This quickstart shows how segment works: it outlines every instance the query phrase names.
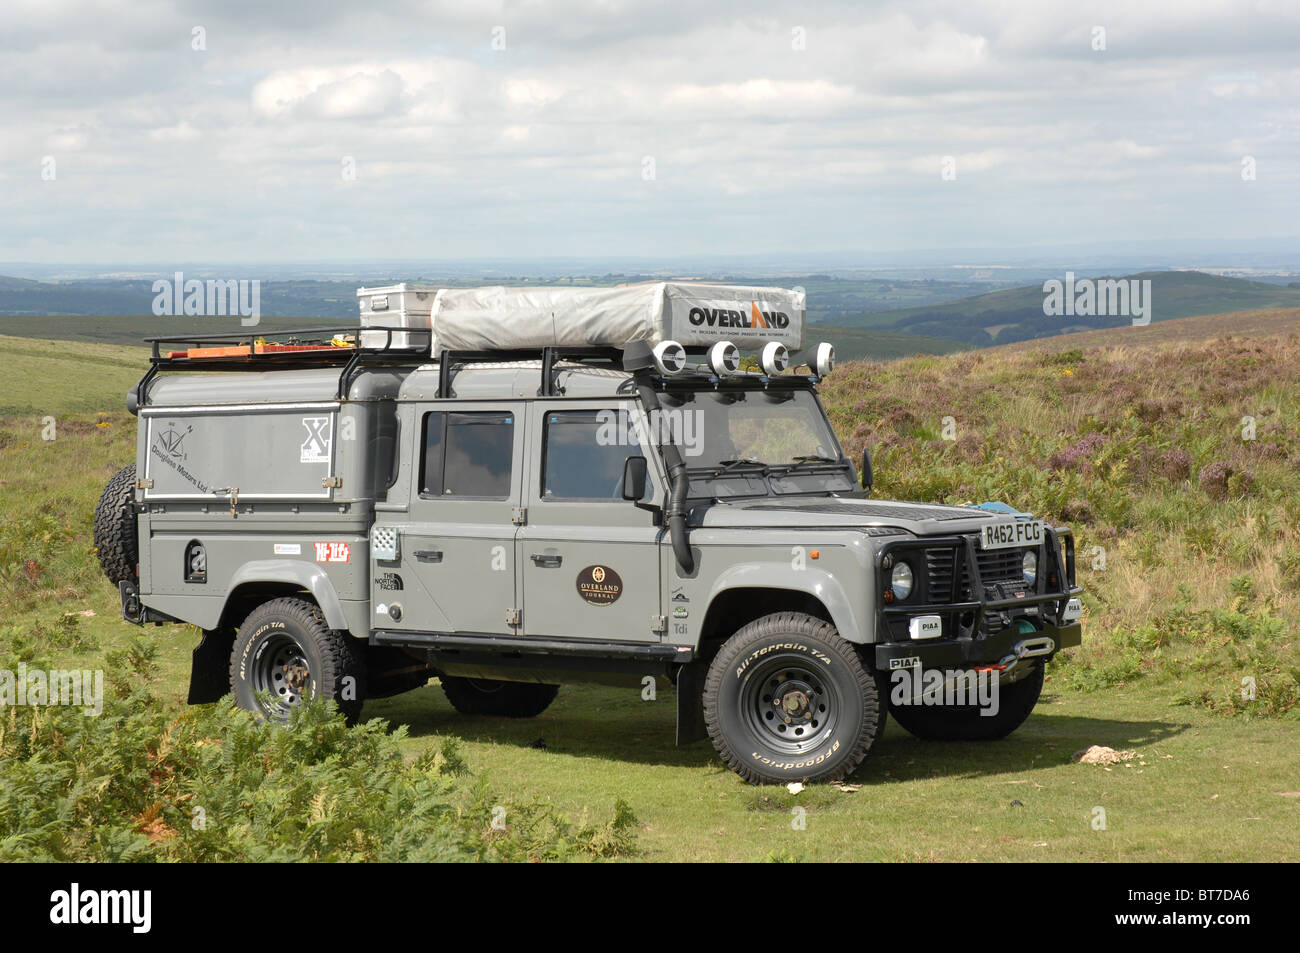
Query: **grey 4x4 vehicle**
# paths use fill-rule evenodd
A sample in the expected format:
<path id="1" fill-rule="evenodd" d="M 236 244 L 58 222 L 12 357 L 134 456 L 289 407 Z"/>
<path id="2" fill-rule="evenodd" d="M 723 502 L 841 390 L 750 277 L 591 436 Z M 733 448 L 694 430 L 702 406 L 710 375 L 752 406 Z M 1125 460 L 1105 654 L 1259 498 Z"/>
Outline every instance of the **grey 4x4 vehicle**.
<path id="1" fill-rule="evenodd" d="M 372 323 L 342 338 L 299 331 L 290 344 L 236 343 L 220 338 L 155 340 L 150 370 L 127 398 L 140 420 L 137 459 L 107 485 L 95 517 L 98 554 L 131 623 L 190 623 L 204 631 L 193 658 L 190 702 L 211 702 L 231 692 L 239 705 L 280 720 L 306 695 L 324 696 L 354 719 L 365 700 L 411 690 L 437 676 L 452 706 L 466 714 L 531 717 L 545 710 L 563 683 L 592 682 L 642 687 L 647 676 L 676 688 L 678 743 L 709 737 L 724 762 L 750 782 L 839 781 L 856 769 L 883 731 L 888 711 L 919 738 L 999 739 L 1020 726 L 1037 702 L 1047 658 L 1080 642 L 1072 534 L 1011 510 L 874 500 L 869 455 L 858 470 L 837 441 L 816 390 L 833 357 L 821 349 L 807 374 L 785 370 L 783 347 L 766 347 L 763 370 L 741 371 L 735 346 L 712 347 L 698 364 L 675 342 L 433 351 L 431 330 L 376 330 Z M 896 697 L 896 684 L 931 671 L 949 685 L 964 673 L 992 677 L 998 704 L 926 704 Z"/>

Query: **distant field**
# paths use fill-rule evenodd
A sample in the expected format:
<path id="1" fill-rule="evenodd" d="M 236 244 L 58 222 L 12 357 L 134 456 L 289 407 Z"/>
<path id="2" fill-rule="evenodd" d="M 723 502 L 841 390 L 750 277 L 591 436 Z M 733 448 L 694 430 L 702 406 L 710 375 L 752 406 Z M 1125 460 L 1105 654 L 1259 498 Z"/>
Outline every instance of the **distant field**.
<path id="1" fill-rule="evenodd" d="M 1132 325 L 1130 316 L 1104 316 L 1044 315 L 1043 310 L 1044 295 L 1041 284 L 1004 290 L 937 305 L 844 317 L 836 320 L 839 326 L 870 328 L 952 339 L 977 347 L 1022 340 L 1047 338 L 1067 332 Z M 1266 309 L 1300 307 L 1300 287 L 1210 275 L 1197 272 L 1162 271 L 1124 277 L 1151 282 L 1150 315 L 1152 323 L 1210 314 L 1236 313 Z"/>
<path id="2" fill-rule="evenodd" d="M 819 342 L 828 341 L 835 346 L 837 360 L 888 360 L 921 354 L 930 355 L 946 354 L 967 350 L 969 346 L 955 341 L 904 333 L 872 329 L 850 328 L 821 325 L 808 325 L 804 355 L 808 355 Z"/>
<path id="3" fill-rule="evenodd" d="M 910 307 L 934 305 L 1013 284 L 1008 280 L 977 280 L 962 276 L 951 279 L 922 279 L 902 277 L 848 278 L 820 275 L 771 277 L 732 275 L 710 278 L 731 283 L 806 288 L 809 298 L 808 321 L 837 323 L 838 316 Z M 375 275 L 353 280 L 265 280 L 260 286 L 260 313 L 265 316 L 323 315 L 332 320 L 357 318 L 357 285 L 374 287 L 404 281 L 441 287 L 468 287 L 486 285 L 599 287 L 664 279 L 662 275 L 611 274 L 607 275 L 539 278 L 500 276 L 485 280 L 408 275 L 401 277 Z M 35 316 L 48 314 L 71 315 L 132 315 L 148 311 L 154 298 L 151 280 L 140 278 L 105 278 L 59 281 L 37 281 L 0 275 L 0 315 Z"/>
<path id="4" fill-rule="evenodd" d="M 235 333 L 256 334 L 316 327 L 355 326 L 356 322 L 320 317 L 309 318 L 263 317 L 256 327 L 244 328 L 237 317 L 184 317 L 141 315 L 62 315 L 16 316 L 0 315 L 0 335 L 46 340 L 88 341 L 109 344 L 143 346 L 146 338 L 194 334 L 218 335 Z"/>
<path id="5" fill-rule="evenodd" d="M 92 412 L 118 412 L 124 409 L 126 392 L 147 370 L 149 352 L 143 348 L 65 340 L 50 341 L 0 336 L 0 353 L 4 362 L 4 383 L 0 387 L 0 416 L 39 416 Z"/>
<path id="6" fill-rule="evenodd" d="M 181 318 L 146 316 L 95 316 L 55 315 L 36 318 L 0 316 L 0 341 L 6 334 L 34 342 L 59 341 L 97 343 L 103 345 L 143 345 L 145 338 L 194 333 L 215 334 L 244 332 L 253 335 L 312 327 L 328 327 L 336 322 L 320 318 L 264 318 L 257 327 L 243 330 L 235 319 L 223 319 L 220 324 L 209 318 Z M 808 348 L 822 341 L 834 343 L 840 360 L 858 359 L 881 360 L 920 354 L 943 354 L 966 349 L 966 345 L 956 342 L 910 334 L 870 329 L 808 325 Z M 351 326 L 351 322 L 337 322 L 342 326 Z M 59 354 L 81 353 L 64 350 Z M 38 353 L 45 349 L 36 347 Z"/>
<path id="7" fill-rule="evenodd" d="M 1200 315 L 1156 323 L 1142 327 L 1124 326 L 1070 334 L 997 346 L 989 350 L 995 354 L 1029 351 L 1050 348 L 1057 351 L 1076 347 L 1143 346 L 1199 341 L 1226 336 L 1237 338 L 1259 338 L 1300 333 L 1300 307 L 1292 307 Z"/>

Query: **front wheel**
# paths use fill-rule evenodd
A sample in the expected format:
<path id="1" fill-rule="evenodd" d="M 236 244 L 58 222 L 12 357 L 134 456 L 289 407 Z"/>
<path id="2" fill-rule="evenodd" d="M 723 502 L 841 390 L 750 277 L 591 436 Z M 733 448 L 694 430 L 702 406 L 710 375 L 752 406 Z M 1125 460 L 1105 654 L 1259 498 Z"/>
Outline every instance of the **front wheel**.
<path id="1" fill-rule="evenodd" d="M 803 613 L 784 612 L 767 615 L 743 627 L 726 642 L 710 666 L 704 690 L 703 705 L 706 725 L 715 749 L 729 767 L 751 783 L 826 782 L 842 780 L 859 766 L 883 728 L 883 705 L 875 679 L 851 644 L 842 638 L 831 624 Z"/>
<path id="2" fill-rule="evenodd" d="M 1032 672 L 1014 683 L 998 685 L 995 697 L 997 704 L 993 714 L 986 714 L 990 706 L 904 704 L 891 702 L 890 709 L 900 725 L 921 740 L 950 741 L 977 741 L 1002 739 L 1019 728 L 1030 715 L 1040 696 L 1044 679 L 1044 665 L 1036 664 Z"/>
<path id="3" fill-rule="evenodd" d="M 234 642 L 230 674 L 232 691 L 237 704 L 270 720 L 286 723 L 293 709 L 307 696 L 333 699 L 350 724 L 358 720 L 366 688 L 363 658 L 347 634 L 329 628 L 319 607 L 302 599 L 282 598 L 266 602 L 251 612 L 241 625 Z"/>

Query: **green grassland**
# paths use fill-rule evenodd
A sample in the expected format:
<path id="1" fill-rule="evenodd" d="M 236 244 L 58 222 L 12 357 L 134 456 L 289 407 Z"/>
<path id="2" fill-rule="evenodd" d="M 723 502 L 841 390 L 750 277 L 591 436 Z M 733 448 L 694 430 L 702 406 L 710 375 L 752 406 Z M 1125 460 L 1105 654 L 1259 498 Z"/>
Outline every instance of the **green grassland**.
<path id="1" fill-rule="evenodd" d="M 876 451 L 877 496 L 958 502 L 1001 499 L 1071 523 L 1078 534 L 1086 643 L 1051 664 L 1043 701 L 1025 727 L 1000 743 L 923 744 L 893 725 L 847 789 L 752 787 L 725 770 L 707 742 L 674 748 L 672 692 L 644 701 L 639 692 L 566 685 L 549 711 L 528 722 L 461 717 L 436 686 L 367 704 L 362 717 L 385 719 L 394 733 L 345 732 L 314 721 L 305 754 L 217 706 L 183 706 L 195 631 L 180 626 L 137 629 L 119 620 L 115 590 L 100 576 L 91 545 L 91 514 L 101 487 L 135 452 L 135 420 L 122 412 L 121 394 L 144 368 L 128 350 L 73 343 L 52 346 L 0 340 L 22 371 L 4 384 L 0 422 L 0 641 L 8 661 L 43 659 L 81 668 L 136 669 L 135 682 L 118 674 L 111 720 L 0 712 L 0 856 L 210 858 L 638 858 L 656 860 L 1300 860 L 1300 316 L 1296 309 L 1120 329 L 970 353 L 843 365 L 825 386 L 825 400 L 846 449 Z M 1108 767 L 1074 763 L 1071 754 L 1094 744 L 1139 752 L 1134 760 Z M 188 832 L 185 812 L 196 797 L 224 804 L 203 836 Z M 388 840 L 405 819 L 438 850 Z M 57 417 L 57 440 L 42 440 L 44 415 Z M 496 806 L 503 806 L 508 832 L 489 827 Z M 1245 416 L 1255 418 L 1255 440 L 1241 439 Z M 1245 677 L 1255 681 L 1255 698 L 1242 698 Z M 1106 830 L 1094 829 L 1097 807 L 1105 808 Z M 54 768 L 75 751 L 75 768 Z"/>

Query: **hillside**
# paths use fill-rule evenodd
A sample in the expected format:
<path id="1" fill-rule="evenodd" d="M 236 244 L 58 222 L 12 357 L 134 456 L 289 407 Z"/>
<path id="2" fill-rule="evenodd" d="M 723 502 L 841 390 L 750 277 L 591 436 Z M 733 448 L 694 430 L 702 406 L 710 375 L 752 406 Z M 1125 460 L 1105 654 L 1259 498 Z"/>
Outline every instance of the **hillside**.
<path id="1" fill-rule="evenodd" d="M 1170 687 L 1183 702 L 1225 712 L 1300 712 L 1300 309 L 1188 318 L 1148 327 L 1092 332 L 944 357 L 844 365 L 826 384 L 823 397 L 842 440 L 852 453 L 873 448 L 878 496 L 949 502 L 1000 500 L 1067 523 L 1076 529 L 1089 639 L 1062 669 L 1063 683 L 1086 690 L 1121 685 L 1146 676 Z M 1247 674 L 1260 685 L 1258 700 L 1246 703 L 1238 690 Z M 942 439 L 945 421 L 953 426 L 952 439 Z"/>
<path id="2" fill-rule="evenodd" d="M 808 356 L 819 342 L 828 341 L 835 346 L 837 360 L 888 360 L 918 355 L 941 355 L 967 350 L 969 346 L 953 340 L 890 331 L 809 324 L 807 328 L 804 356 Z"/>
<path id="3" fill-rule="evenodd" d="M 977 347 L 1053 336 L 1071 331 L 1132 326 L 1130 316 L 1044 315 L 1044 289 L 1041 284 L 1004 290 L 938 305 L 838 318 L 836 324 L 847 327 L 872 328 L 952 339 Z M 1300 286 L 1280 285 L 1185 271 L 1159 271 L 1123 276 L 1123 280 L 1150 281 L 1150 316 L 1152 323 L 1193 316 L 1275 308 L 1300 307 Z"/>
<path id="4" fill-rule="evenodd" d="M 126 392 L 147 371 L 149 351 L 143 348 L 78 341 L 45 341 L 0 335 L 0 349 L 5 365 L 5 383 L 0 389 L 0 416 L 43 416 L 75 413 L 120 412 L 124 410 Z"/>

